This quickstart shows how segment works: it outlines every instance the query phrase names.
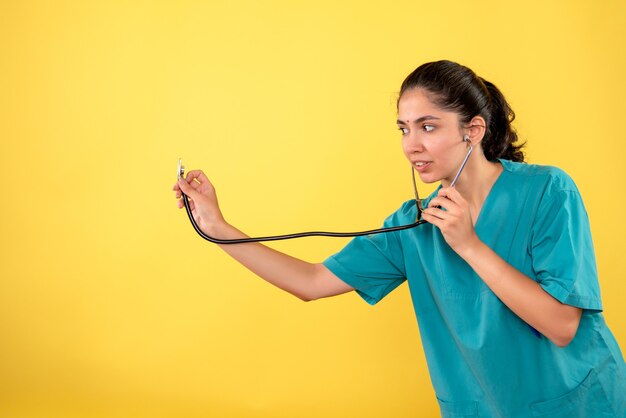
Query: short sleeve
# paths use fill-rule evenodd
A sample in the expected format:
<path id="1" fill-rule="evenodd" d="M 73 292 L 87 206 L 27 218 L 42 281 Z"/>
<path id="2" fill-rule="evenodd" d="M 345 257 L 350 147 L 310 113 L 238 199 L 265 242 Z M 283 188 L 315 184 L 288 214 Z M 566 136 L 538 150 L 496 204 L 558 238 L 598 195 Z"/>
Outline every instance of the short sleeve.
<path id="1" fill-rule="evenodd" d="M 550 294 L 562 303 L 585 309 L 602 311 L 602 305 L 595 256 L 588 217 L 580 194 L 571 180 L 567 178 L 571 184 L 570 187 L 560 188 L 549 187 L 544 193 L 537 211 L 536 221 L 533 226 L 530 249 L 532 258 L 532 266 L 540 285 Z"/>
<path id="2" fill-rule="evenodd" d="M 358 294 L 370 305 L 374 305 L 406 280 L 403 254 L 399 234 L 403 231 L 394 231 L 357 237 L 353 238 L 342 250 L 326 259 L 323 264 L 338 277 L 355 289 Z M 383 224 L 384 227 L 397 226 L 412 222 L 401 215 L 402 209 L 409 205 L 405 204 L 401 209 L 388 217 Z"/>

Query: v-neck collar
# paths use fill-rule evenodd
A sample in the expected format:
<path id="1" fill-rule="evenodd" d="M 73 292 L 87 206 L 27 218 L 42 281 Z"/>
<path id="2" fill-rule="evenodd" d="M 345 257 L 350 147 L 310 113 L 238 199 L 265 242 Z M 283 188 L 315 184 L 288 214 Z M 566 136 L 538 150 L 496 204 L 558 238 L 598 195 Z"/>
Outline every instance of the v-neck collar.
<path id="1" fill-rule="evenodd" d="M 510 167 L 508 167 L 508 160 L 498 159 L 503 169 L 494 182 L 491 187 L 483 203 L 474 225 L 474 230 L 477 231 L 482 223 L 482 219 L 486 217 L 485 212 L 491 209 L 492 201 L 496 198 L 492 196 L 497 192 L 497 190 L 506 172 L 510 170 Z"/>

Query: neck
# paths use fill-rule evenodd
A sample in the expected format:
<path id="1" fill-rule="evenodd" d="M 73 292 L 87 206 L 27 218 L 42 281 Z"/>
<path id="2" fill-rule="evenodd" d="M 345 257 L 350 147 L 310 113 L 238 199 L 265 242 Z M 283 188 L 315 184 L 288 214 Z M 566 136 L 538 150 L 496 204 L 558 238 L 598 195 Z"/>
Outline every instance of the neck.
<path id="1" fill-rule="evenodd" d="M 456 182 L 455 187 L 472 208 L 477 209 L 477 214 L 490 191 L 493 185 L 503 170 L 503 168 L 500 162 L 491 162 L 486 159 L 480 150 L 474 150 L 471 155 L 463 171 Z M 447 179 L 442 179 L 442 186 L 448 187 L 454 177 Z"/>

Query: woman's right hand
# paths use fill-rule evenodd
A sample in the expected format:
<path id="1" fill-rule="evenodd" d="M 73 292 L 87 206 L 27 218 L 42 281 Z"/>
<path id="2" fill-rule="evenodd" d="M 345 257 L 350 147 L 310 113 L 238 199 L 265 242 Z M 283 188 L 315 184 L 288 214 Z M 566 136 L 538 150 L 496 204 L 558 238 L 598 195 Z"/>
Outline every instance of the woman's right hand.
<path id="1" fill-rule="evenodd" d="M 188 196 L 191 211 L 195 221 L 198 226 L 205 234 L 209 235 L 213 234 L 218 227 L 226 223 L 219 208 L 216 192 L 214 187 L 204 173 L 200 170 L 192 170 L 187 173 L 186 178 L 181 177 L 172 189 L 176 194 L 178 208 L 183 208 L 184 204 L 181 192 Z"/>

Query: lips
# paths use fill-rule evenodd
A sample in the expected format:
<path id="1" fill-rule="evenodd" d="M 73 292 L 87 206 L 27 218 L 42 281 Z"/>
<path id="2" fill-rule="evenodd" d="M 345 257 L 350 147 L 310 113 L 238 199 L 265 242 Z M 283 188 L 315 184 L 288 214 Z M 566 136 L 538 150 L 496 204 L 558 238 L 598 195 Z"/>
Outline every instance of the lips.
<path id="1" fill-rule="evenodd" d="M 416 161 L 414 163 L 413 161 L 413 165 L 417 171 L 422 171 L 426 169 L 430 166 L 432 162 L 430 161 Z"/>

